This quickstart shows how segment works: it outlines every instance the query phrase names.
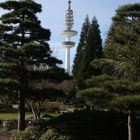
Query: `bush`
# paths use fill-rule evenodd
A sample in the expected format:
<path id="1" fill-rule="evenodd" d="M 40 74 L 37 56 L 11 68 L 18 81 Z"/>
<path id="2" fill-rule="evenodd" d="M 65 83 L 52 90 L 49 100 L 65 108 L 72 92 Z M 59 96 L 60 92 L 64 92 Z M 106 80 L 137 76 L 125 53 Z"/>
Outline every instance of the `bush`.
<path id="1" fill-rule="evenodd" d="M 42 120 L 38 122 L 35 123 L 34 126 L 29 126 L 31 127 L 26 128 L 26 130 L 22 132 L 18 132 L 13 135 L 11 140 L 104 140 L 127 140 L 127 115 L 124 114 L 120 112 L 108 111 L 102 111 L 98 112 L 94 111 L 84 110 L 82 111 L 76 111 L 72 113 L 68 113 L 61 115 L 57 117 L 53 117 L 45 122 Z M 140 131 L 140 118 L 135 119 L 135 133 L 136 139 L 140 139 L 139 129 Z"/>
<path id="2" fill-rule="evenodd" d="M 24 131 L 20 131 L 15 133 L 12 135 L 11 140 L 39 140 L 39 138 L 42 134 L 43 133 L 42 128 L 43 127 L 37 126 L 31 126 L 27 127 Z"/>
<path id="3" fill-rule="evenodd" d="M 49 129 L 46 131 L 47 132 L 43 134 L 39 140 L 69 140 L 71 139 L 67 136 L 61 135 L 63 134 L 59 134 L 53 129 Z"/>
<path id="4" fill-rule="evenodd" d="M 58 117 L 51 120 L 50 120 L 48 124 L 50 129 L 47 130 L 46 133 L 43 134 L 39 140 L 101 140 L 105 139 L 110 140 L 127 140 L 127 116 L 121 113 L 110 111 L 112 112 L 102 111 L 98 112 L 94 111 L 85 110 L 81 111 L 76 111 L 72 113 L 66 113 Z"/>
<path id="5" fill-rule="evenodd" d="M 4 120 L 0 123 L 2 124 L 2 128 L 6 129 L 7 130 L 12 130 L 17 128 L 17 121 L 15 120 Z"/>

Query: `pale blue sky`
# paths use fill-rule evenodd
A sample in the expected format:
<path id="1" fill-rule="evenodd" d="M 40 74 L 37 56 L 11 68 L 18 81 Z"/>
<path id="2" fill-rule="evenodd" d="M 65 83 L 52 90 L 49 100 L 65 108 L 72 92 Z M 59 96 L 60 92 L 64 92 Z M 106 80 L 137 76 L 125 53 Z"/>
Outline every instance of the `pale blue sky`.
<path id="1" fill-rule="evenodd" d="M 72 0 L 72 8 L 74 12 L 74 25 L 73 29 L 77 31 L 78 31 L 79 34 L 75 37 L 74 37 L 71 39 L 77 43 L 78 43 L 79 39 L 80 31 L 81 31 L 81 27 L 86 16 L 88 14 L 90 19 L 94 18 L 93 17 L 93 16 L 97 16 L 96 17 L 100 26 L 101 34 L 103 40 L 105 40 L 107 33 L 108 29 L 110 26 L 112 21 L 111 20 L 112 16 L 116 15 L 115 14 L 115 10 L 120 6 L 125 4 L 132 3 L 140 2 L 140 0 Z M 65 61 L 65 48 L 62 47 L 60 43 L 62 40 L 63 42 L 65 38 L 63 37 L 59 34 L 64 28 L 64 13 L 67 7 L 67 1 L 69 0 L 35 0 L 38 2 L 43 4 L 43 11 L 39 16 L 43 26 L 50 28 L 50 29 L 52 33 L 50 42 L 49 42 L 54 51 L 54 55 L 61 59 L 61 60 Z M 73 47 L 71 50 L 71 66 L 75 55 L 76 49 L 76 45 L 74 49 Z"/>
<path id="2" fill-rule="evenodd" d="M 140 2 L 140 0 L 72 0 L 72 8 L 74 12 L 74 25 L 73 29 L 77 31 L 78 31 L 79 34 L 71 39 L 77 43 L 78 43 L 81 29 L 81 27 L 86 16 L 88 14 L 90 19 L 92 19 L 95 15 L 97 19 L 100 26 L 101 34 L 103 40 L 106 38 L 107 32 L 111 24 L 111 17 L 115 15 L 115 11 L 119 6 L 130 3 L 136 3 Z M 42 13 L 38 14 L 39 18 L 42 22 L 42 26 L 50 29 L 52 34 L 51 35 L 51 39 L 49 42 L 50 46 L 54 51 L 54 55 L 58 57 L 60 59 L 64 61 L 65 57 L 65 50 L 61 45 L 60 43 L 66 39 L 59 34 L 64 28 L 64 13 L 67 7 L 67 1 L 69 0 L 34 0 L 37 2 L 41 4 L 43 9 Z M 76 49 L 76 45 L 75 48 L 71 48 L 71 66 L 72 64 Z M 4 1 L 6 0 L 0 0 L 0 2 Z"/>

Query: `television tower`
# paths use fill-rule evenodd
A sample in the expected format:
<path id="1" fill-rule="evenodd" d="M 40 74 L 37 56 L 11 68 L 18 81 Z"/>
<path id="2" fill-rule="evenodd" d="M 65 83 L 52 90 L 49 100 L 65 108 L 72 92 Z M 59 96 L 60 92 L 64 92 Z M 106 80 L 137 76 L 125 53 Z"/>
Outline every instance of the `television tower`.
<path id="1" fill-rule="evenodd" d="M 65 23 L 64 21 L 65 25 L 65 30 L 60 33 L 62 35 L 66 37 L 66 39 L 63 43 L 62 41 L 62 46 L 66 48 L 65 64 L 65 69 L 70 75 L 70 49 L 75 46 L 75 42 L 73 42 L 71 41 L 71 37 L 75 36 L 76 34 L 77 36 L 77 31 L 72 30 L 73 24 L 74 24 L 73 15 L 73 10 L 71 8 L 71 0 L 68 0 L 68 7 L 65 14 Z"/>

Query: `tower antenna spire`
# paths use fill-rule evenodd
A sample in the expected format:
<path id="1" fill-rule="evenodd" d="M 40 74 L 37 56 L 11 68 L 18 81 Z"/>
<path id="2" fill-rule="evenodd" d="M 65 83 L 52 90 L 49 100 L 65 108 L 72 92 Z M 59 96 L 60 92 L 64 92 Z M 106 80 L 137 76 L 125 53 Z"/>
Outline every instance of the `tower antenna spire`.
<path id="1" fill-rule="evenodd" d="M 75 36 L 76 34 L 77 36 L 77 31 L 72 30 L 73 25 L 74 23 L 73 14 L 73 10 L 71 8 L 71 0 L 68 0 L 68 8 L 65 13 L 65 30 L 60 33 L 62 35 L 66 37 L 66 41 L 62 42 L 62 46 L 66 48 L 65 64 L 65 69 L 70 75 L 70 48 L 74 47 L 75 46 L 75 42 L 73 42 L 71 41 L 71 37 Z"/>
<path id="2" fill-rule="evenodd" d="M 65 24 L 66 30 L 71 30 L 71 29 L 73 26 L 74 23 L 73 20 L 74 22 L 73 17 L 73 10 L 71 8 L 71 0 L 68 0 L 68 8 L 65 13 Z"/>
<path id="3" fill-rule="evenodd" d="M 68 3 L 68 9 L 71 9 L 71 0 L 69 0 Z"/>

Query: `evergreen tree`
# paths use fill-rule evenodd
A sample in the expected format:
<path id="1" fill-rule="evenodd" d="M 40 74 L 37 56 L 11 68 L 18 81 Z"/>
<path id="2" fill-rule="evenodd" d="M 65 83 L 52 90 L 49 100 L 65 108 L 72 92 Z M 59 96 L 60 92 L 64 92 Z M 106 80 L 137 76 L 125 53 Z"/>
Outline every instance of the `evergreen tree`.
<path id="1" fill-rule="evenodd" d="M 80 39 L 77 47 L 76 54 L 76 55 L 74 59 L 73 70 L 72 70 L 74 78 L 77 78 L 78 74 L 82 64 L 81 65 L 81 61 L 85 50 L 87 35 L 88 37 L 88 32 L 90 25 L 89 17 L 87 15 L 85 19 L 85 20 L 82 26 L 80 37 Z"/>
<path id="2" fill-rule="evenodd" d="M 77 79 L 78 83 L 79 88 L 80 87 L 83 87 L 84 81 L 84 80 L 88 78 L 92 75 L 94 74 L 97 75 L 100 73 L 99 70 L 97 70 L 93 68 L 92 68 L 90 64 L 92 60 L 99 58 L 101 58 L 102 54 L 102 38 L 101 40 L 99 25 L 97 21 L 96 17 L 94 17 L 91 24 L 89 28 L 88 34 L 86 40 L 85 48 L 82 59 L 81 58 L 81 63 L 79 64 L 81 64 L 78 75 Z"/>
<path id="3" fill-rule="evenodd" d="M 112 62 L 114 63 L 114 68 L 116 75 L 121 77 L 122 76 L 125 78 L 129 78 L 134 80 L 139 79 L 140 72 L 139 69 L 139 62 L 140 42 L 139 38 L 140 32 L 139 28 L 140 24 L 140 20 L 139 18 L 140 12 L 139 7 L 140 9 L 140 5 L 136 3 L 137 4 L 129 4 L 121 7 L 116 11 L 116 15 L 113 18 L 113 23 L 109 31 L 108 36 L 106 43 L 106 45 L 105 54 L 108 59 L 112 59 L 116 61 Z"/>
<path id="4" fill-rule="evenodd" d="M 118 77 L 119 79 L 122 78 L 126 79 L 133 82 L 132 83 L 131 88 L 135 88 L 135 85 L 139 83 L 140 79 L 140 61 L 139 63 L 140 57 L 140 38 L 139 40 L 140 32 L 139 28 L 140 26 L 140 20 L 139 15 L 140 17 L 140 4 L 136 3 L 137 4 L 131 4 L 125 5 L 121 7 L 116 11 L 116 15 L 113 18 L 113 23 L 108 35 L 107 44 L 106 43 L 107 46 L 105 51 L 106 53 L 106 57 L 110 58 L 108 59 L 113 59 L 114 63 L 113 66 L 114 70 L 114 75 Z M 139 89 L 138 92 L 131 91 L 130 93 L 126 91 L 126 95 L 120 96 L 116 98 L 113 102 L 115 102 L 115 105 L 120 106 L 126 107 L 127 105 L 128 119 L 128 139 L 130 140 L 134 140 L 133 119 L 134 115 L 134 111 L 139 104 L 140 97 L 139 93 Z"/>
<path id="5" fill-rule="evenodd" d="M 93 67 L 98 67 L 102 68 L 102 71 L 105 75 L 95 77 L 95 76 L 88 80 L 87 81 L 88 88 L 82 90 L 78 93 L 78 97 L 83 98 L 88 105 L 96 107 L 102 109 L 109 109 L 109 108 L 122 111 L 128 114 L 128 140 L 134 140 L 134 136 L 133 119 L 135 111 L 139 109 L 140 105 L 140 72 L 139 74 L 140 66 L 139 60 L 140 56 L 140 42 L 139 38 L 140 34 L 139 30 L 140 18 L 139 20 L 140 10 L 140 4 L 129 4 L 118 8 L 116 14 L 113 18 L 113 23 L 110 29 L 104 51 L 106 57 L 102 59 L 95 60 L 91 63 Z"/>
<path id="6" fill-rule="evenodd" d="M 105 75 L 100 75 L 102 76 L 94 76 L 86 81 L 88 88 L 85 89 L 80 91 L 77 93 L 77 97 L 84 100 L 88 106 L 89 106 L 99 111 L 102 110 L 111 110 L 120 111 L 125 113 L 128 114 L 128 140 L 134 140 L 134 122 L 133 117 L 134 119 L 134 113 L 139 110 L 140 104 L 140 93 L 139 95 L 140 87 L 140 80 L 139 82 L 124 80 L 126 79 L 116 79 L 116 78 Z"/>
<path id="7" fill-rule="evenodd" d="M 0 3 L 0 7 L 8 11 L 7 13 L 1 16 L 0 21 L 1 19 L 0 30 L 0 67 L 1 71 L 0 76 L 0 89 L 1 93 L 8 93 L 12 94 L 13 93 L 18 94 L 19 112 L 18 130 L 23 130 L 25 127 L 25 100 L 30 90 L 28 89 L 35 88 L 31 86 L 32 81 L 41 82 L 43 79 L 49 81 L 59 81 L 63 78 L 57 75 L 64 74 L 64 70 L 59 68 L 57 65 L 62 63 L 61 61 L 51 56 L 51 51 L 47 42 L 50 37 L 50 31 L 44 28 L 39 24 L 41 23 L 38 19 L 36 15 L 37 13 L 41 12 L 41 5 L 31 0 L 25 0 L 21 1 L 8 1 Z"/>

